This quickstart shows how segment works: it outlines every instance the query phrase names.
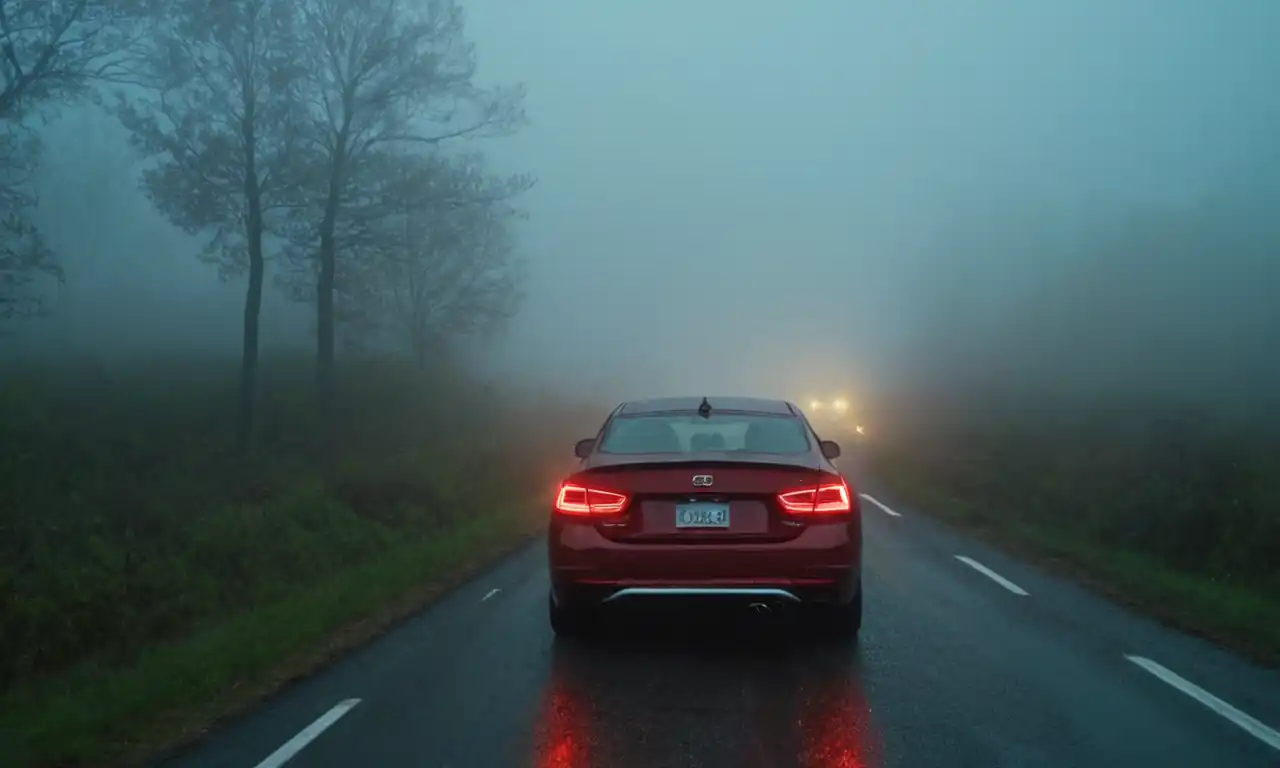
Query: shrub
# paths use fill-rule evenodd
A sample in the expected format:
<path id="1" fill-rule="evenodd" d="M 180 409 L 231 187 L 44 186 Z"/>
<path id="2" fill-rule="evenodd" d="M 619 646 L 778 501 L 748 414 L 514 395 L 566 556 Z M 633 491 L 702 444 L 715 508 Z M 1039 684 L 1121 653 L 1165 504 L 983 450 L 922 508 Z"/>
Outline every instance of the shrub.
<path id="1" fill-rule="evenodd" d="M 458 520 L 539 492 L 550 482 L 557 453 L 567 456 L 576 433 L 553 402 L 535 408 L 452 370 L 429 371 L 393 361 L 364 360 L 344 372 L 330 440 L 314 409 L 310 360 L 281 358 L 264 361 L 256 451 L 247 459 L 234 453 L 235 361 L 192 359 L 10 366 L 0 373 L 0 614 L 0 689 L 54 673 L 87 659 L 122 664 L 153 643 L 185 633 L 202 621 L 268 602 L 325 575 L 370 560 L 405 538 L 427 538 Z"/>

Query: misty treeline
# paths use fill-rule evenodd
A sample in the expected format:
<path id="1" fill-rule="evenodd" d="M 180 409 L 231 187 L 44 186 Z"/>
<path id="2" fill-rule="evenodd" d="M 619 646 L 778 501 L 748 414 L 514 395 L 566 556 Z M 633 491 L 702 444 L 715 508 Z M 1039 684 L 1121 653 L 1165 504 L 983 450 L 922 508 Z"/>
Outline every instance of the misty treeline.
<path id="1" fill-rule="evenodd" d="M 246 278 L 238 425 L 240 447 L 249 448 L 253 432 L 262 305 L 269 259 L 277 259 L 279 287 L 292 298 L 315 304 L 316 376 L 321 410 L 332 407 L 336 347 L 399 344 L 425 366 L 457 337 L 480 337 L 500 329 L 520 306 L 521 263 L 514 253 L 515 198 L 532 186 L 531 176 L 494 174 L 467 140 L 504 135 L 523 124 L 522 89 L 476 85 L 476 53 L 464 35 L 464 13 L 453 0 L 57 0 L 0 0 L 0 123 L 0 190 L 6 208 L 0 242 L 0 321 L 41 312 L 42 286 L 63 276 L 59 260 L 32 222 L 31 174 L 39 162 L 39 122 L 75 100 L 93 100 L 117 116 L 145 161 L 140 185 L 166 219 L 205 242 L 199 255 L 227 277 Z"/>
<path id="2" fill-rule="evenodd" d="M 916 304 L 920 321 L 918 381 L 945 380 L 950 391 L 963 390 L 992 401 L 1013 399 L 1078 407 L 1150 401 L 1192 409 L 1242 425 L 1263 422 L 1280 428 L 1280 304 L 1274 296 L 1280 277 L 1280 184 L 1211 191 L 1195 202 L 1156 204 L 1095 203 L 1085 208 L 1023 202 L 964 210 L 963 218 L 943 226 Z"/>
<path id="3" fill-rule="evenodd" d="M 929 403 L 913 398 L 911 410 L 895 413 L 894 428 L 871 453 L 879 478 L 927 491 L 934 510 L 961 505 L 973 522 L 1048 537 L 1065 543 L 1082 542 L 1145 555 L 1175 570 L 1280 595 L 1280 469 L 1280 438 L 1267 428 L 1246 429 L 1210 410 L 1154 398 L 1071 401 L 1032 398 L 1021 393 L 1005 397 L 939 393 Z"/>
<path id="4" fill-rule="evenodd" d="M 878 477 L 924 493 L 930 510 L 953 509 L 967 521 L 1042 545 L 1056 555 L 1083 547 L 1112 561 L 1133 552 L 1176 573 L 1265 595 L 1280 595 L 1280 313 L 1275 287 L 1280 284 L 1280 195 L 1274 187 L 1223 191 L 1194 204 L 1133 206 L 1088 212 L 1025 203 L 974 213 L 943 231 L 951 262 L 941 261 L 919 299 L 923 322 L 914 381 L 886 397 L 873 459 Z M 1224 603 L 1219 609 L 1189 610 L 1193 627 L 1233 633 L 1280 654 L 1280 631 L 1259 629 L 1265 616 L 1248 606 Z M 1213 627 L 1214 610 L 1228 626 Z"/>
<path id="5" fill-rule="evenodd" d="M 41 128 L 77 102 L 119 118 L 141 160 L 141 188 L 162 216 L 200 240 L 199 259 L 246 286 L 240 371 L 200 349 L 139 355 L 0 357 L 0 719 L 40 710 L 64 673 L 89 686 L 102 668 L 129 669 L 154 645 L 300 594 L 394 556 L 427 567 L 442 547 L 465 553 L 469 541 L 499 545 L 524 525 L 516 515 L 559 473 L 581 417 L 552 397 L 484 381 L 450 351 L 500 329 L 519 307 L 522 274 L 516 248 L 517 200 L 533 180 L 491 171 L 477 141 L 510 133 L 522 124 L 522 89 L 480 87 L 462 11 L 450 0 L 0 0 L 0 189 L 5 206 L 0 244 L 0 323 L 41 322 L 41 300 L 63 275 L 59 258 L 34 223 L 42 218 L 32 178 L 40 162 Z M 51 764 L 78 764 L 97 747 L 122 745 L 125 732 L 253 681 L 311 637 L 279 636 L 277 650 L 192 659 L 191 685 L 131 688 L 129 704 L 112 705 L 113 686 L 94 704 L 75 705 L 38 729 Z M 316 356 L 258 355 L 263 293 L 274 290 L 315 306 Z M 344 342 L 373 351 L 352 365 L 334 365 Z M 303 622 L 320 633 L 336 616 L 309 616 Z M 352 602 L 348 621 L 376 606 Z M 157 247 L 156 259 L 186 257 Z M 85 738 L 67 741 L 62 725 Z"/>

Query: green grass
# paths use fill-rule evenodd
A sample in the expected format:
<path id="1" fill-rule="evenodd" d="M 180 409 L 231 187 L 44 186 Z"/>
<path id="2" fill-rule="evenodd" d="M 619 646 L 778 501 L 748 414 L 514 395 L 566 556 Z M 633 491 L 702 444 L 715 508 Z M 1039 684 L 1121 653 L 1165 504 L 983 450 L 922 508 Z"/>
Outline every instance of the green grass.
<path id="1" fill-rule="evenodd" d="M 1256 582 L 1246 584 L 1220 574 L 1175 567 L 1156 555 L 1102 540 L 1081 527 L 1050 523 L 1008 502 L 977 503 L 963 496 L 967 490 L 985 485 L 982 481 L 1017 483 L 1015 476 L 1007 475 L 948 483 L 944 473 L 930 473 L 926 464 L 911 458 L 909 453 L 880 454 L 872 458 L 873 471 L 892 491 L 921 510 L 1076 581 L 1171 626 L 1228 646 L 1266 665 L 1280 665 L 1280 593 Z"/>
<path id="2" fill-rule="evenodd" d="M 147 649 L 132 665 L 115 669 L 90 663 L 0 697 L 0 714 L 7 729 L 0 747 L 8 765 L 73 765 L 110 764 L 138 758 L 194 735 L 209 722 L 242 707 L 294 677 L 315 669 L 335 654 L 368 639 L 439 592 L 528 538 L 536 528 L 536 512 L 520 507 L 458 523 L 440 534 L 399 544 L 372 561 L 348 568 L 315 584 L 249 610 L 206 623 L 188 637 Z"/>
<path id="3" fill-rule="evenodd" d="M 0 366 L 0 695 L 0 753 L 4 765 L 123 765 L 199 733 L 208 723 L 368 638 L 472 569 L 491 560 L 538 525 L 528 506 L 567 465 L 578 422 L 595 414 L 482 381 L 443 366 L 425 369 L 391 360 L 361 360 L 341 369 L 338 401 L 328 422 L 318 417 L 308 359 L 264 359 L 256 449 L 249 457 L 234 451 L 235 361 L 191 359 Z"/>

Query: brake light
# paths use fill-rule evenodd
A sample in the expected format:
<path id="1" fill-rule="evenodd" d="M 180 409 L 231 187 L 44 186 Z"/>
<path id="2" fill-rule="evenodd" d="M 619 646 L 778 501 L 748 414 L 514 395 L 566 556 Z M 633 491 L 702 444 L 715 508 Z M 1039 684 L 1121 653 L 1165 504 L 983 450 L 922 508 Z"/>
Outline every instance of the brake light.
<path id="1" fill-rule="evenodd" d="M 781 506 L 788 512 L 796 514 L 834 514 L 850 512 L 852 508 L 848 485 L 842 481 L 837 483 L 825 483 L 817 486 L 779 494 L 777 498 Z"/>
<path id="2" fill-rule="evenodd" d="M 581 516 L 619 514 L 626 506 L 629 498 L 624 494 L 601 490 L 570 483 L 565 483 L 560 486 L 555 503 L 555 510 L 563 514 Z"/>

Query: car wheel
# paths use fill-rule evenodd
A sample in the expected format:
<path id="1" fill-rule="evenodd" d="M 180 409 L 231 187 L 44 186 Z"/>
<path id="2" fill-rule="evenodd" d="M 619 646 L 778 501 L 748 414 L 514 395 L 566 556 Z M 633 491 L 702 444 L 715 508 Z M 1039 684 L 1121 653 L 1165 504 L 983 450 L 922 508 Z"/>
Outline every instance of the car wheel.
<path id="1" fill-rule="evenodd" d="M 821 634 L 832 639 L 841 640 L 849 640 L 857 638 L 861 629 L 863 609 L 863 594 L 860 587 L 852 600 L 846 604 L 832 604 L 821 606 L 818 618 L 818 628 Z"/>
<path id="2" fill-rule="evenodd" d="M 582 637 L 588 635 L 596 623 L 594 613 L 586 608 L 568 603 L 557 603 L 553 595 L 548 593 L 548 610 L 549 622 L 555 635 L 566 637 Z"/>

